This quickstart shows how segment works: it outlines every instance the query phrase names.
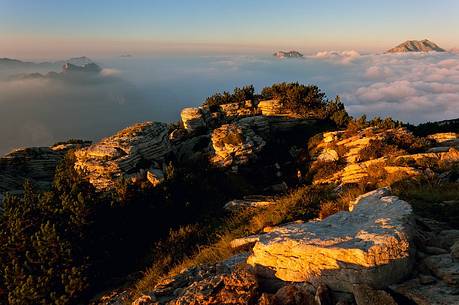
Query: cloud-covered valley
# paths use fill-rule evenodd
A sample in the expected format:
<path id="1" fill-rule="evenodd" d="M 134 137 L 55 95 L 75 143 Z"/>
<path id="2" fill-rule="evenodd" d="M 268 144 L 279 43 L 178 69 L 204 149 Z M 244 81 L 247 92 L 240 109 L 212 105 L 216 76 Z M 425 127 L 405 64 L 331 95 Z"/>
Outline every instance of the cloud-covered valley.
<path id="1" fill-rule="evenodd" d="M 279 60 L 271 56 L 196 56 L 190 57 L 166 56 L 98 59 L 103 68 L 98 77 L 79 81 L 45 77 L 39 78 L 11 79 L 8 71 L 0 70 L 0 155 L 18 146 L 47 145 L 70 138 L 98 139 L 137 121 L 154 120 L 169 122 L 178 120 L 180 109 L 187 106 L 197 106 L 208 96 L 218 91 L 231 90 L 236 86 L 253 84 L 257 90 L 276 82 L 298 82 L 318 85 L 330 97 L 340 95 L 351 115 L 390 116 L 399 120 L 414 123 L 455 118 L 459 118 L 459 55 L 452 53 L 418 53 L 363 55 L 355 51 L 324 51 L 299 59 Z M 38 72 L 28 69 L 27 73 Z"/>

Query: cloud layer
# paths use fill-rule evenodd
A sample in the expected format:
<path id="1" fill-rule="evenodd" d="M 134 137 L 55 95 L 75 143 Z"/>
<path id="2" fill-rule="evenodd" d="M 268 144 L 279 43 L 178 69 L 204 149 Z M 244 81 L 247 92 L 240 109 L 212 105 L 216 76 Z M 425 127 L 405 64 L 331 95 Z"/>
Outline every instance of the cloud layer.
<path id="1" fill-rule="evenodd" d="M 459 54 L 447 53 L 428 53 L 362 55 L 355 51 L 325 51 L 300 59 L 279 60 L 271 56 L 216 56 L 125 58 L 99 60 L 104 68 L 100 76 L 82 81 L 64 81 L 57 79 L 8 79 L 9 74 L 0 69 L 0 155 L 17 146 L 47 145 L 69 138 L 98 139 L 135 122 L 149 120 L 169 122 L 178 120 L 180 111 L 183 107 L 200 105 L 207 97 L 218 91 L 231 90 L 235 87 L 251 84 L 258 90 L 277 82 L 297 82 L 317 85 L 330 97 L 340 95 L 351 115 L 386 116 L 412 123 L 459 118 Z M 19 71 L 29 73 L 38 71 Z"/>
<path id="2" fill-rule="evenodd" d="M 355 64 L 361 67 L 363 79 L 356 78 L 355 84 L 342 93 L 350 113 L 366 113 L 370 115 L 391 116 L 401 120 L 417 123 L 425 121 L 440 120 L 459 117 L 459 56 L 455 54 L 443 53 L 437 53 L 423 54 L 418 53 L 414 54 L 390 54 L 362 56 Z"/>

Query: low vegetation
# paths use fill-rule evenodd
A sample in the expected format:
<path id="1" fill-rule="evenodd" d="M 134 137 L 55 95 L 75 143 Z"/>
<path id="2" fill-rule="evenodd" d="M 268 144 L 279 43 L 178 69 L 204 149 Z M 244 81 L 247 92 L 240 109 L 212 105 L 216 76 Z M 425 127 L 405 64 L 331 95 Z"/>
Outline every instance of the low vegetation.
<path id="1" fill-rule="evenodd" d="M 328 186 L 302 186 L 277 199 L 275 204 L 262 209 L 248 209 L 223 215 L 220 219 L 183 227 L 170 231 L 167 238 L 155 244 L 152 248 L 152 265 L 147 270 L 143 278 L 136 284 L 134 294 L 139 295 L 153 288 L 161 278 L 175 275 L 184 269 L 200 264 L 217 262 L 229 257 L 240 251 L 231 248 L 230 243 L 233 239 L 260 233 L 264 228 L 298 220 L 308 220 L 319 217 L 324 217 L 348 208 L 348 202 L 363 192 L 358 188 L 351 188 L 338 195 Z"/>
<path id="2" fill-rule="evenodd" d="M 260 94 L 256 94 L 253 85 L 245 86 L 241 88 L 236 87 L 232 93 L 226 91 L 222 93 L 217 93 L 207 98 L 202 107 L 208 108 L 212 111 L 216 111 L 221 104 L 240 103 L 249 100 L 255 101 L 257 103 L 262 100 L 279 99 L 286 110 L 299 117 L 308 118 L 328 119 L 340 128 L 344 127 L 350 122 L 350 117 L 346 111 L 344 105 L 338 96 L 332 100 L 326 98 L 325 94 L 316 85 L 305 85 L 297 83 L 276 83 L 271 86 L 263 88 Z"/>

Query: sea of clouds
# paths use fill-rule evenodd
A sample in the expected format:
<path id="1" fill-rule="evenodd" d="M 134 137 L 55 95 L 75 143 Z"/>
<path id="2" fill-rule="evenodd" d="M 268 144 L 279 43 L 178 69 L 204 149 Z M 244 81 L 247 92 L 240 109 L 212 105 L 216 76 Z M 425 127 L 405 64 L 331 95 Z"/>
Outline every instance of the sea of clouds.
<path id="1" fill-rule="evenodd" d="M 8 71 L 0 71 L 0 155 L 20 146 L 47 145 L 70 138 L 97 140 L 135 122 L 149 120 L 155 120 L 169 122 L 178 120 L 180 111 L 183 107 L 200 105 L 206 97 L 218 91 L 231 90 L 237 86 L 252 84 L 259 90 L 276 82 L 296 82 L 318 85 L 330 98 L 340 95 L 351 115 L 386 116 L 412 123 L 459 118 L 459 54 L 450 53 L 360 54 L 355 51 L 324 51 L 298 59 L 288 59 L 280 60 L 272 56 L 164 56 L 94 59 L 105 68 L 98 77 L 76 82 L 48 78 L 38 79 L 11 79 Z M 25 74 L 37 71 L 18 71 Z"/>

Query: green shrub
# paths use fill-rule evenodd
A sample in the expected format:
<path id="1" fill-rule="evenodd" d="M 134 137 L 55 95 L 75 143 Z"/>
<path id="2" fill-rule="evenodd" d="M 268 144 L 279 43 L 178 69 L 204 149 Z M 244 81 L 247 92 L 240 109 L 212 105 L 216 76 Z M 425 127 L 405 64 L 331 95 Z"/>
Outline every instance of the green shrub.
<path id="1" fill-rule="evenodd" d="M 249 85 L 241 88 L 237 87 L 233 90 L 233 94 L 226 91 L 222 93 L 217 93 L 207 98 L 203 105 L 204 107 L 208 107 L 211 111 L 216 111 L 220 105 L 238 102 L 242 102 L 248 100 L 253 100 L 255 95 L 254 89 L 253 85 Z"/>

